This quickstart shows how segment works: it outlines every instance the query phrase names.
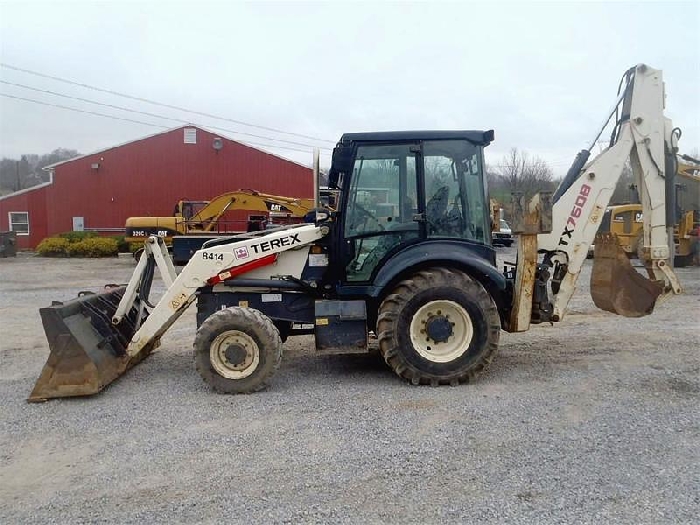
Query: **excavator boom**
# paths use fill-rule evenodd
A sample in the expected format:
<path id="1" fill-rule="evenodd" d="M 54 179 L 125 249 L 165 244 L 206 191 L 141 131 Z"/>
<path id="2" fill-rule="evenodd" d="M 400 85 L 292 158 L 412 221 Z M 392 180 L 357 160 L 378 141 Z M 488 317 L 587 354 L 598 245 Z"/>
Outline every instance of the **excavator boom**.
<path id="1" fill-rule="evenodd" d="M 313 199 L 300 199 L 267 194 L 251 190 L 237 190 L 239 191 L 225 193 L 216 197 L 187 221 L 193 225 L 201 225 L 202 231 L 208 232 L 213 231 L 218 221 L 227 211 L 238 210 L 256 211 L 261 213 L 274 212 L 285 212 L 295 217 L 302 217 L 313 208 Z"/>

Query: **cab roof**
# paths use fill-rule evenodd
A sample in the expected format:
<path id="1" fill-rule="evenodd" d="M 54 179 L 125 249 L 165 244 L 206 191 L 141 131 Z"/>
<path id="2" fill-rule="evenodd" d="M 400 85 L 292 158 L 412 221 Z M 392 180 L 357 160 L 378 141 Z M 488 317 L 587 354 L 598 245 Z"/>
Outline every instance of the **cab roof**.
<path id="1" fill-rule="evenodd" d="M 352 142 L 384 142 L 407 141 L 436 140 L 466 140 L 475 144 L 485 146 L 489 145 L 494 139 L 494 130 L 489 130 L 485 131 L 481 130 L 418 130 L 414 131 L 395 131 L 373 132 L 346 133 L 341 136 L 340 143 L 346 144 Z"/>

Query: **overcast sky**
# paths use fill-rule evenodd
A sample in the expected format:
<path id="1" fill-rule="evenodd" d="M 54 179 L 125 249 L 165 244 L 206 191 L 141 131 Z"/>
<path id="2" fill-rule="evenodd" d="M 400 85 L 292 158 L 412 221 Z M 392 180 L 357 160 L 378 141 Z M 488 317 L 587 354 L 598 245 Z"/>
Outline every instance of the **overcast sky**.
<path id="1" fill-rule="evenodd" d="M 639 61 L 664 70 L 667 93 L 667 114 L 683 131 L 681 151 L 691 151 L 700 145 L 700 2 L 537 3 L 533 2 L 368 3 L 102 2 L 0 2 L 1 61 L 6 65 L 235 120 L 319 138 L 325 142 L 242 125 L 136 101 L 10 69 L 0 67 L 0 93 L 135 120 L 143 123 L 114 120 L 0 96 L 0 156 L 16 157 L 24 153 L 44 153 L 61 146 L 85 153 L 132 140 L 187 121 L 232 131 L 215 130 L 230 138 L 305 150 L 264 148 L 307 165 L 311 164 L 310 144 L 328 147 L 344 132 L 410 129 L 495 129 L 496 141 L 487 150 L 487 160 L 495 164 L 513 146 L 547 160 L 558 175 L 564 172 L 577 152 L 592 139 L 615 98 L 618 81 L 624 70 Z M 152 113 L 148 116 L 31 90 L 7 82 Z M 262 136 L 266 139 L 235 134 L 235 130 Z M 273 141 L 271 137 L 301 144 Z M 330 150 L 323 151 L 327 165 Z"/>

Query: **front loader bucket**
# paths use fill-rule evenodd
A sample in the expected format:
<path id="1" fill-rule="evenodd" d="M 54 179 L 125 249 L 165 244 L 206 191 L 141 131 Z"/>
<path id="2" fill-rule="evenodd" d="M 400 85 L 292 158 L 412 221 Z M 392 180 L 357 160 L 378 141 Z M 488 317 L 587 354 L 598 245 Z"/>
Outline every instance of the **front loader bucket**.
<path id="1" fill-rule="evenodd" d="M 146 317 L 147 313 L 139 314 L 138 300 L 127 316 L 116 326 L 112 324 L 112 318 L 125 291 L 124 286 L 104 293 L 85 295 L 65 303 L 55 303 L 51 307 L 41 308 L 40 313 L 50 350 L 50 355 L 28 399 L 32 402 L 44 401 L 50 398 L 81 396 L 97 393 L 148 354 L 129 357 L 126 350 L 131 339 Z"/>
<path id="2" fill-rule="evenodd" d="M 647 279 L 633 268 L 627 255 L 621 247 L 615 234 L 606 232 L 597 234 L 595 241 L 594 259 L 590 285 L 592 298 L 598 308 L 627 317 L 641 317 L 652 313 L 656 300 L 663 291 L 663 284 Z"/>

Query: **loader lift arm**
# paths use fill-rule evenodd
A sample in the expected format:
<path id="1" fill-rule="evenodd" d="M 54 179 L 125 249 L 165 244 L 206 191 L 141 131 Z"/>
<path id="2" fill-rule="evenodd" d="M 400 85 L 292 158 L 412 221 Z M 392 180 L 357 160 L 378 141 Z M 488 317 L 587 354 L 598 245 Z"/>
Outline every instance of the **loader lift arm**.
<path id="1" fill-rule="evenodd" d="M 97 393 L 145 357 L 158 346 L 160 338 L 196 298 L 198 289 L 214 285 L 260 267 L 274 264 L 278 257 L 288 251 L 306 247 L 328 234 L 328 227 L 305 224 L 269 231 L 229 238 L 229 242 L 200 249 L 178 276 L 168 254 L 164 239 L 153 235 L 146 241 L 144 253 L 126 288 L 119 288 L 108 293 L 87 295 L 64 304 L 60 303 L 40 310 L 44 327 L 51 349 L 51 354 L 28 400 L 34 403 L 51 398 L 86 395 Z M 149 305 L 148 297 L 156 265 L 167 289 L 154 308 Z"/>
<path id="2" fill-rule="evenodd" d="M 170 281 L 175 274 L 175 269 L 162 239 L 151 235 L 146 244 L 147 248 L 145 253 L 153 256 L 167 287 L 166 291 L 135 334 L 127 349 L 127 354 L 132 358 L 156 345 L 160 337 L 184 312 L 194 299 L 199 288 L 214 285 L 260 267 L 274 264 L 279 254 L 288 250 L 304 247 L 320 239 L 327 233 L 327 229 L 313 225 L 308 224 L 297 227 L 284 228 L 262 235 L 252 236 L 237 242 L 216 245 L 202 249 L 195 253 L 191 261 L 176 278 Z M 136 290 L 143 274 L 146 270 L 148 264 L 139 262 L 141 269 L 134 272 L 128 286 L 125 294 L 113 319 L 114 324 L 120 323 L 124 315 L 131 307 L 130 301 L 136 300 L 137 294 L 130 290 Z M 142 260 L 151 258 L 142 256 Z"/>

